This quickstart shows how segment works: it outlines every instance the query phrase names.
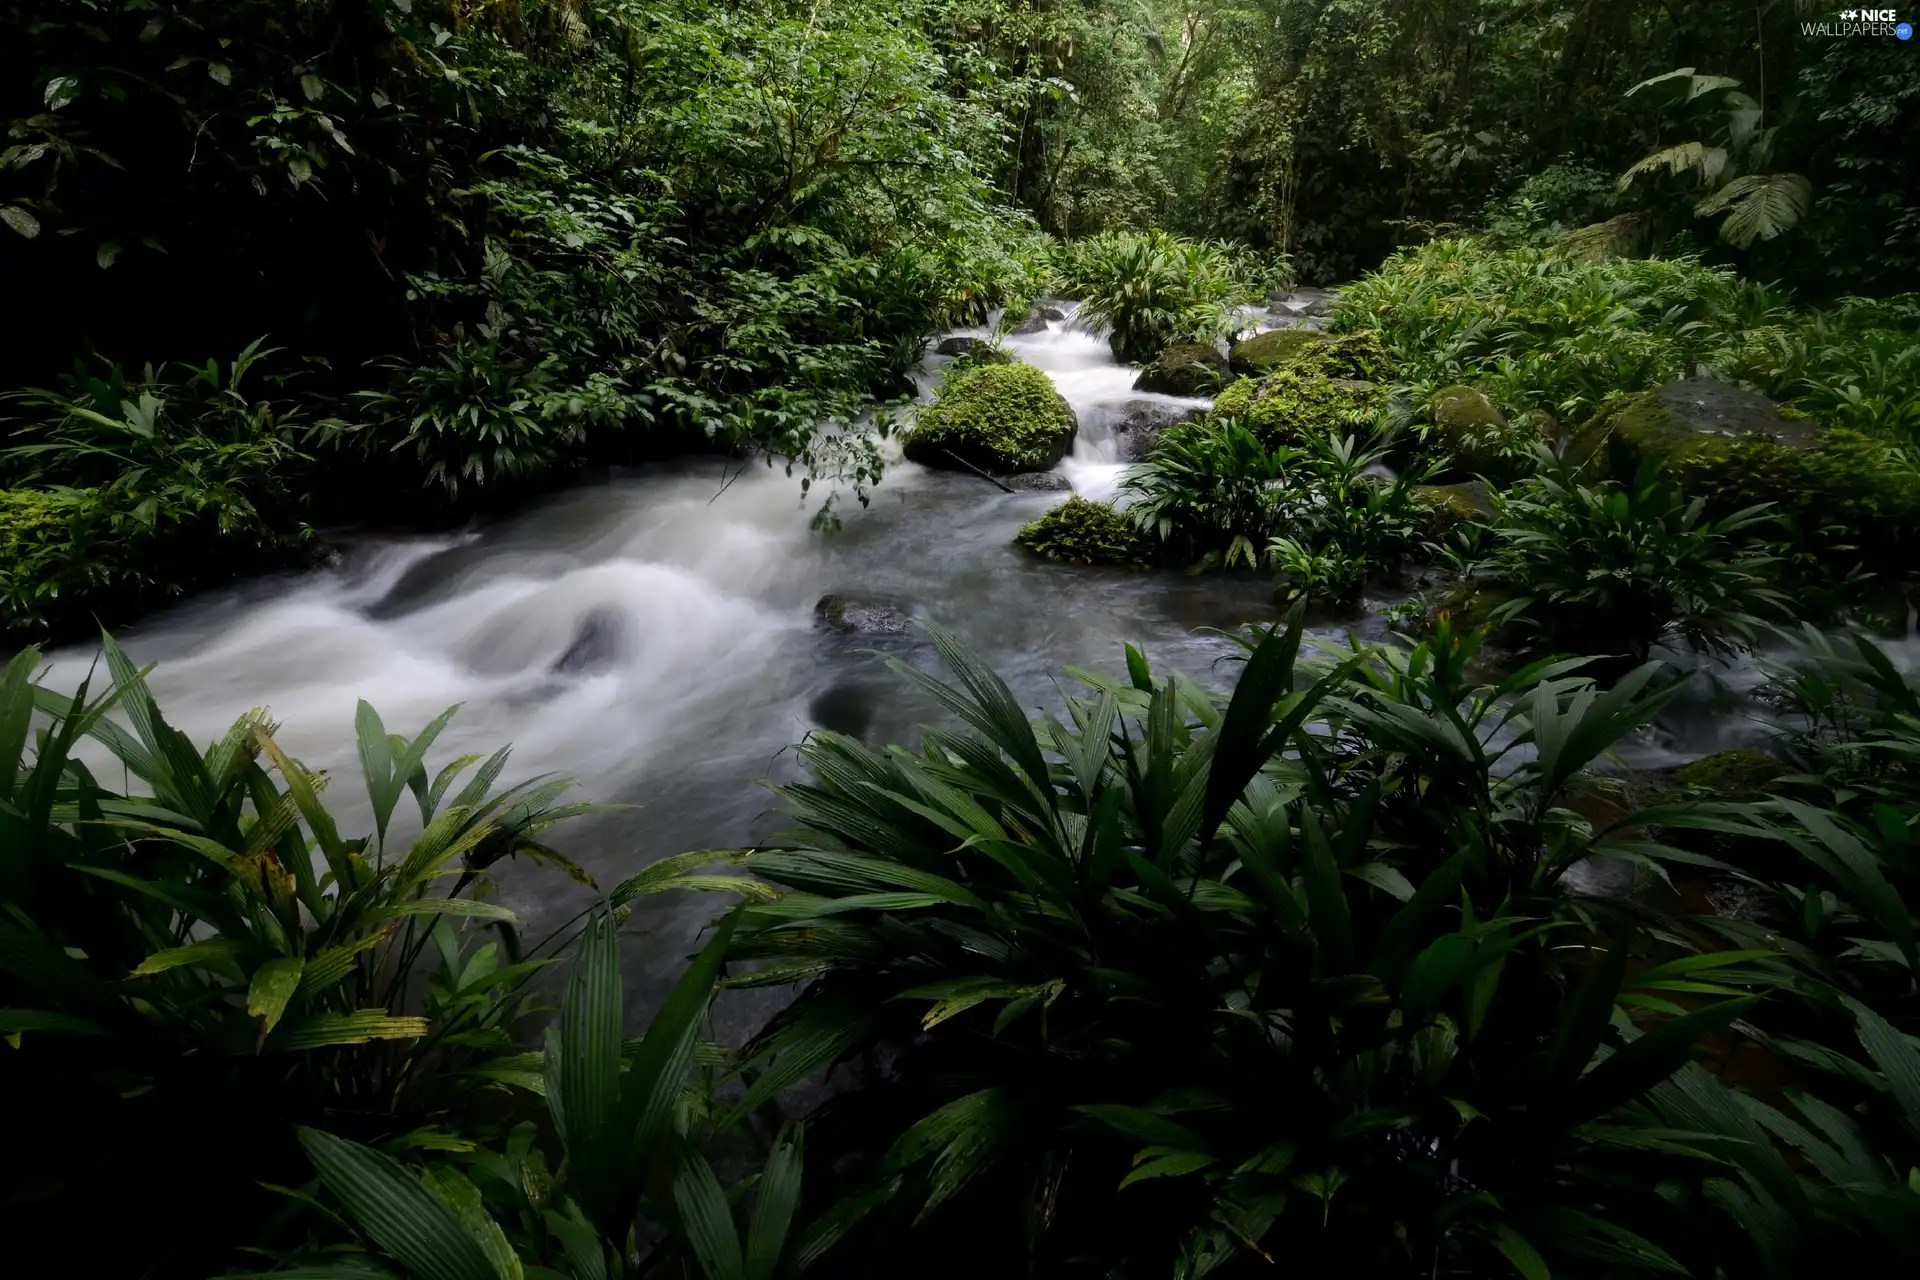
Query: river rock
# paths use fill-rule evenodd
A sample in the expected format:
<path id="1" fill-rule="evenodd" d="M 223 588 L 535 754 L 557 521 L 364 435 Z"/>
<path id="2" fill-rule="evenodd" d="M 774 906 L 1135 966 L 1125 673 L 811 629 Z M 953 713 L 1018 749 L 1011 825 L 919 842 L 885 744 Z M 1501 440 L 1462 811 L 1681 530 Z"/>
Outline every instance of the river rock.
<path id="1" fill-rule="evenodd" d="M 828 594 L 820 598 L 815 607 L 816 620 L 828 629 L 847 634 L 870 635 L 903 635 L 911 632 L 914 624 L 910 615 L 900 605 L 878 598 L 862 598 Z"/>
<path id="2" fill-rule="evenodd" d="M 1042 304 L 1035 308 L 1036 312 L 1048 321 L 1056 323 L 1063 322 L 1068 318 L 1064 310 L 1054 305 Z"/>
<path id="3" fill-rule="evenodd" d="M 1137 400 L 1127 402 L 1111 428 L 1122 460 L 1133 462 L 1143 460 L 1168 428 L 1201 416 L 1204 411 L 1196 406 L 1171 404 L 1159 401 Z"/>
<path id="4" fill-rule="evenodd" d="M 602 608 L 591 611 L 583 618 L 575 638 L 550 670 L 555 674 L 572 675 L 592 674 L 617 666 L 628 648 L 630 627 L 627 617 L 616 609 Z"/>
<path id="5" fill-rule="evenodd" d="M 976 336 L 956 335 L 941 340 L 935 348 L 935 353 L 943 356 L 960 357 L 972 354 L 977 347 L 991 346 L 987 340 Z"/>
<path id="6" fill-rule="evenodd" d="M 1573 460 L 1627 479 L 1633 475 L 1642 460 L 1652 458 L 1667 464 L 1699 454 L 1716 452 L 1728 442 L 1753 439 L 1791 449 L 1808 449 L 1819 443 L 1819 428 L 1809 420 L 1787 418 L 1766 396 L 1711 377 L 1698 376 L 1673 382 L 1626 400 L 1596 418 L 1575 437 L 1571 452 Z"/>
<path id="7" fill-rule="evenodd" d="M 1072 492 L 1072 485 L 1068 478 L 1057 470 L 1017 474 L 1002 478 L 1002 482 L 1012 489 L 1023 491 L 1050 492 Z"/>
<path id="8" fill-rule="evenodd" d="M 907 460 L 931 467 L 999 475 L 1050 470 L 1066 455 L 1078 430 L 1077 417 L 1044 372 L 1028 364 L 974 366 L 948 375 L 933 403 L 921 407 L 902 447 Z"/>
<path id="9" fill-rule="evenodd" d="M 1135 390 L 1187 397 L 1211 395 L 1227 380 L 1229 364 L 1210 343 L 1174 343 L 1161 351 L 1155 359 L 1144 367 L 1133 385 Z"/>
<path id="10" fill-rule="evenodd" d="M 1048 318 L 1039 307 L 1035 306 L 1020 323 L 1010 328 L 1006 331 L 1014 335 L 1029 335 L 1046 331 L 1049 322 Z"/>

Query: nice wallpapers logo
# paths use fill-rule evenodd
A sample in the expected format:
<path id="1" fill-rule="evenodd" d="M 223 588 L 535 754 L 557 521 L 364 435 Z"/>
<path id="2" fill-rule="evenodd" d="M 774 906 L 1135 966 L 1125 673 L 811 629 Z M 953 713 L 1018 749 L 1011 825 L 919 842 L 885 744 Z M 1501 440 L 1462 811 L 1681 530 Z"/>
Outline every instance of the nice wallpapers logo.
<path id="1" fill-rule="evenodd" d="M 1892 37 L 1902 41 L 1911 41 L 1913 30 L 1911 23 L 1900 18 L 1895 9 L 1846 9 L 1837 13 L 1837 21 L 1801 22 L 1802 34 L 1808 36 L 1833 37 L 1845 36 Z"/>

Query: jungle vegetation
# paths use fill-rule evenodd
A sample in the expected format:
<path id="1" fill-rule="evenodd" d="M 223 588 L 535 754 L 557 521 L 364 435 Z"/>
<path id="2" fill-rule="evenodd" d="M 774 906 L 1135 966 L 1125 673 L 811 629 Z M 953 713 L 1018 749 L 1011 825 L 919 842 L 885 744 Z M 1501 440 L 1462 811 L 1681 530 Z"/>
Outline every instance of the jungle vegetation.
<path id="1" fill-rule="evenodd" d="M 1920 1265 L 1920 677 L 1902 665 L 1920 555 L 1919 65 L 1910 42 L 1807 34 L 1836 15 L 1798 0 L 1679 7 L 1647 0 L 7 0 L 0 8 L 0 265 L 22 323 L 0 353 L 0 936 L 0 1080 L 12 1118 L 0 1203 L 16 1254 L 60 1252 L 85 1274 L 507 1280 L 833 1276 L 1254 1276 L 1785 1277 Z M 908 747 L 813 733 L 768 844 L 671 856 L 610 887 L 569 927 L 534 939 L 493 891 L 501 866 L 585 880 L 563 851 L 580 802 L 566 782 L 433 750 L 453 710 L 416 730 L 359 706 L 353 800 L 281 748 L 265 710 L 200 744 L 174 729 L 112 631 L 185 592 L 324 555 L 327 528 L 446 525 L 600 469 L 713 450 L 788 469 L 825 526 L 881 480 L 891 435 L 1011 471 L 1051 465 L 1070 426 L 1040 373 L 984 343 L 920 413 L 908 375 L 945 328 L 1013 326 L 1042 298 L 1070 298 L 1122 362 L 1187 371 L 1211 409 L 1162 433 L 1111 506 L 1074 497 L 1019 535 L 1065 574 L 1181 568 L 1236 576 L 1280 621 L 1242 631 L 1235 668 L 1197 680 L 1129 646 L 1038 719 L 964 643 L 933 631 L 945 675 L 894 665 L 942 717 Z M 1768 748 L 1636 775 L 1617 754 L 1685 693 L 1691 664 L 1787 637 L 1759 661 L 1780 730 Z M 617 936 L 636 898 L 669 891 L 721 903 L 669 997 L 644 1026 L 629 1023 Z M 1296 284 L 1343 286 L 1319 325 L 1253 334 L 1249 310 Z M 728 990 L 755 986 L 791 997 L 747 1044 L 721 1043 L 710 1012 Z M 1330 646 L 1305 628 L 1390 591 L 1393 638 Z M 79 691 L 43 685 L 41 645 L 97 638 L 102 663 Z M 1676 388 L 1706 383 L 1751 429 L 1699 431 Z M 1594 865 L 1628 868 L 1632 895 L 1584 890 Z"/>

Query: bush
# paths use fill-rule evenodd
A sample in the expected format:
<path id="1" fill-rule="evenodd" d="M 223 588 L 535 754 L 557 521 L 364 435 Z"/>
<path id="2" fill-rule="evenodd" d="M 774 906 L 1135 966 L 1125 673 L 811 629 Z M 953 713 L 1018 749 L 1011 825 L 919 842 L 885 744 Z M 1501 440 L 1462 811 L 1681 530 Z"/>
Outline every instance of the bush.
<path id="1" fill-rule="evenodd" d="M 1391 480 L 1373 474 L 1385 451 L 1358 447 L 1353 437 L 1311 438 L 1304 447 L 1269 446 L 1236 420 L 1216 416 L 1168 429 L 1144 463 L 1131 470 L 1123 486 L 1133 499 L 1129 513 L 1138 526 L 1176 554 L 1210 565 L 1257 567 L 1266 562 L 1281 568 L 1300 592 L 1336 602 L 1351 602 L 1369 576 L 1390 572 L 1420 544 L 1424 519 L 1411 496 L 1422 476 L 1415 470 Z"/>
<path id="2" fill-rule="evenodd" d="M 27 416 L 11 430 L 12 446 L 0 452 L 0 480 L 11 486 L 12 532 L 0 549 L 0 634 L 66 634 L 91 612 L 135 609 L 233 575 L 286 564 L 299 556 L 311 533 L 295 515 L 306 456 L 294 443 L 302 424 L 296 407 L 285 401 L 256 397 L 246 382 L 257 365 L 273 354 L 254 343 L 228 365 L 148 367 L 136 380 L 113 368 L 100 377 L 79 373 L 58 390 L 27 390 L 9 397 Z"/>
<path id="3" fill-rule="evenodd" d="M 1112 232 L 1067 246 L 1055 256 L 1053 286 L 1062 296 L 1082 299 L 1079 320 L 1106 332 L 1115 358 L 1123 363 L 1144 363 L 1175 339 L 1208 340 L 1238 328 L 1237 309 L 1259 295 L 1256 283 L 1249 275 L 1245 259 L 1220 245 L 1193 241 L 1161 231 Z"/>
<path id="4" fill-rule="evenodd" d="M 1548 455 L 1542 455 L 1543 473 L 1500 500 L 1490 528 L 1491 542 L 1471 573 L 1516 594 L 1497 616 L 1514 623 L 1537 649 L 1584 653 L 1599 643 L 1614 645 L 1631 661 L 1644 662 L 1657 644 L 1682 643 L 1692 649 L 1717 652 L 1753 647 L 1764 615 L 1784 615 L 1788 601 L 1767 584 L 1775 559 L 1746 542 L 1768 517 L 1761 505 L 1714 520 L 1706 516 L 1704 500 L 1683 498 L 1655 464 L 1646 465 L 1631 484 L 1580 485 Z"/>
<path id="5" fill-rule="evenodd" d="M 909 1247 L 941 1274 L 1199 1272 L 1284 1255 L 1373 1274 L 1496 1274 L 1517 1258 L 1535 1273 L 1598 1274 L 1626 1257 L 1670 1271 L 1739 1273 L 1753 1256 L 1743 1231 L 1707 1221 L 1722 1135 L 1758 1133 L 1731 1089 L 1691 1061 L 1705 1033 L 1721 1033 L 1755 1007 L 1750 951 L 1637 964 L 1634 926 L 1569 896 L 1559 872 L 1589 854 L 1616 847 L 1659 860 L 1627 815 L 1601 826 L 1565 804 L 1609 745 L 1651 718 L 1668 695 L 1648 693 L 1649 668 L 1609 692 L 1535 668 L 1496 689 L 1462 679 L 1475 645 L 1444 635 L 1414 653 L 1358 651 L 1330 670 L 1302 667 L 1298 617 L 1287 631 L 1259 636 L 1225 708 L 1183 678 L 1159 678 L 1130 650 L 1127 680 L 1092 678 L 1061 716 L 1029 725 L 1009 689 L 942 632 L 934 640 L 960 682 L 948 688 L 899 662 L 894 668 L 967 724 L 964 731 L 924 730 L 924 751 L 879 753 L 838 735 L 815 735 L 802 750 L 813 777 L 782 790 L 795 828 L 750 863 L 792 892 L 743 916 L 738 954 L 811 981 L 755 1048 L 762 1082 L 784 1083 L 862 1048 L 885 1052 L 885 1073 L 813 1120 L 813 1154 L 845 1162 L 898 1207 L 875 1227 L 880 1253 Z M 1660 995 L 1692 972 L 1709 992 L 1687 1013 Z M 1745 1161 L 1771 1178 L 1786 1168 L 1763 1134 Z"/>
<path id="6" fill-rule="evenodd" d="M 949 373 L 933 402 L 921 408 L 904 444 L 906 458 L 932 467 L 954 469 L 964 466 L 1001 474 L 1044 470 L 1061 461 L 1077 432 L 1076 416 L 1042 370 L 1022 364 L 980 366 Z"/>
<path id="7" fill-rule="evenodd" d="M 548 776 L 500 786 L 510 749 L 430 767 L 427 756 L 457 710 L 451 708 L 411 737 L 391 733 L 364 701 L 355 720 L 369 819 L 365 834 L 348 838 L 320 796 L 329 779 L 286 755 L 263 708 L 244 714 L 220 740 L 199 751 L 165 721 L 142 676 L 112 638 L 102 637 L 110 687 L 98 696 L 35 687 L 39 651 L 23 650 L 0 673 L 0 1088 L 36 1103 L 15 1118 L 1 1197 L 67 1229 L 87 1217 L 101 1179 L 146 1181 L 120 1215 L 125 1229 L 89 1247 L 103 1274 L 212 1275 L 238 1246 L 262 1244 L 278 1204 L 261 1189 L 305 1180 L 292 1125 L 311 1125 L 395 1148 L 458 1148 L 495 1135 L 518 1094 L 542 1089 L 542 1061 L 522 1045 L 550 949 L 571 944 L 568 927 L 524 949 L 515 913 L 492 899 L 493 873 L 516 857 L 588 877 L 542 841 L 550 829 L 592 807 L 564 800 L 572 784 Z M 685 876 L 724 857 L 706 853 L 654 863 L 609 892 L 611 909 L 660 890 L 701 886 L 753 889 L 744 879 Z M 75 750 L 86 739 L 131 780 L 122 791 L 100 784 Z M 184 1237 L 172 1227 L 211 1195 L 234 1210 Z M 419 834 L 402 839 L 411 795 Z M 575 1152 L 581 1178 L 602 1181 Z"/>
<path id="8" fill-rule="evenodd" d="M 1016 543 L 1045 559 L 1075 564 L 1139 566 L 1151 559 L 1151 550 L 1128 517 L 1115 509 L 1114 505 L 1073 497 L 1022 528 L 1016 536 Z"/>

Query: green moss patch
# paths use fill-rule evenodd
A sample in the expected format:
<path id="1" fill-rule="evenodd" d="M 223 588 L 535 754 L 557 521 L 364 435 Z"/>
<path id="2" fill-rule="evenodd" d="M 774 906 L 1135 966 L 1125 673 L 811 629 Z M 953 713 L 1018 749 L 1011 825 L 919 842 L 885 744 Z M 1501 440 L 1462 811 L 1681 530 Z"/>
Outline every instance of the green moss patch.
<path id="1" fill-rule="evenodd" d="M 1745 802 L 1759 799 L 1767 794 L 1773 782 L 1790 771 L 1785 764 L 1769 756 L 1751 750 L 1730 750 L 1713 754 L 1679 768 L 1674 775 L 1677 781 L 1692 791 L 1716 800 Z"/>
<path id="2" fill-rule="evenodd" d="M 1210 345 L 1202 343 L 1176 343 L 1167 347 L 1151 362 L 1144 367 L 1134 384 L 1135 390 L 1181 396 L 1211 396 L 1228 378 L 1228 362 Z"/>
<path id="3" fill-rule="evenodd" d="M 1478 522 L 1490 518 L 1494 513 L 1491 491 L 1485 483 L 1477 480 L 1455 484 L 1415 486 L 1410 492 L 1411 499 L 1427 518 L 1426 534 L 1431 540 L 1440 541 L 1462 524 Z"/>
<path id="4" fill-rule="evenodd" d="M 1394 371 L 1375 333 L 1368 331 L 1332 334 L 1301 328 L 1287 328 L 1263 332 L 1234 345 L 1228 357 L 1232 373 L 1258 378 L 1283 369 L 1294 368 L 1321 373 L 1328 377 L 1379 380 L 1389 377 Z"/>
<path id="5" fill-rule="evenodd" d="M 1503 483 L 1521 472 L 1534 444 L 1541 439 L 1540 424 L 1532 419 L 1511 424 L 1484 392 L 1465 385 L 1450 385 L 1434 393 L 1427 407 L 1427 421 L 1418 429 L 1423 453 L 1435 460 L 1446 458 L 1445 474 L 1464 476 L 1486 476 Z"/>
<path id="6" fill-rule="evenodd" d="M 1044 372 L 1029 365 L 1015 364 L 974 367 L 948 376 L 934 402 L 922 408 L 904 446 L 907 459 L 932 467 L 947 469 L 976 469 L 1001 474 L 1046 470 L 1064 457 L 1078 429 L 1075 415 Z"/>
<path id="7" fill-rule="evenodd" d="M 1016 536 L 1017 544 L 1047 560 L 1084 565 L 1144 566 L 1151 558 L 1149 545 L 1127 517 L 1110 504 L 1075 497 L 1022 528 Z"/>
<path id="8" fill-rule="evenodd" d="M 1267 444 L 1298 445 L 1308 438 L 1351 434 L 1368 428 L 1387 404 L 1387 389 L 1380 384 L 1345 378 L 1333 378 L 1319 372 L 1289 368 L 1260 379 L 1244 379 L 1227 388 L 1216 398 L 1210 418 L 1239 420 Z"/>

